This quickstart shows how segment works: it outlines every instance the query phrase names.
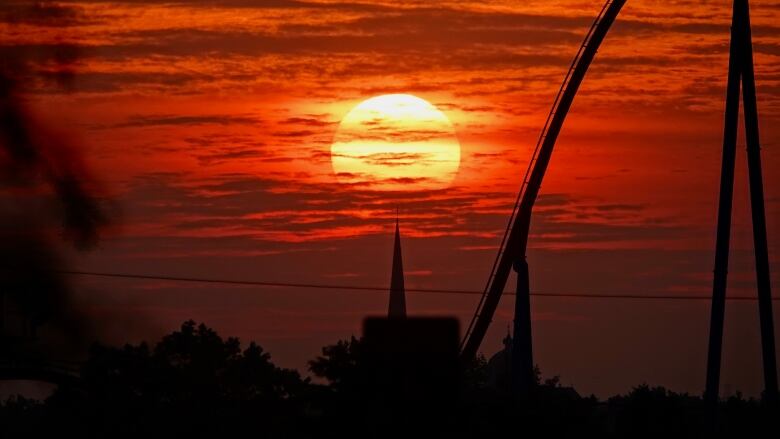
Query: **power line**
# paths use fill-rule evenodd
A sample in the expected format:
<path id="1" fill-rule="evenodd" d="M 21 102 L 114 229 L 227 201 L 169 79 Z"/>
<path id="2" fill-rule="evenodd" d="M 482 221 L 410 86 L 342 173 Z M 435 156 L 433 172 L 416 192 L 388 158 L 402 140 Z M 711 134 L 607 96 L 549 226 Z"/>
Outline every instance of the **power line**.
<path id="1" fill-rule="evenodd" d="M 224 279 L 196 277 L 187 277 L 159 275 L 82 271 L 65 270 L 58 272 L 69 275 L 117 278 L 141 280 L 154 280 L 178 282 L 204 283 L 230 285 L 277 287 L 288 288 L 328 289 L 358 291 L 388 291 L 388 287 L 316 283 L 302 283 L 271 281 Z M 541 297 L 568 298 L 609 299 L 646 300 L 710 300 L 710 296 L 696 295 L 671 295 L 609 294 L 595 293 L 591 294 L 577 293 L 559 293 L 531 292 L 532 296 Z M 418 293 L 474 295 L 481 295 L 482 291 L 470 290 L 446 289 L 406 288 L 405 292 Z M 726 300 L 737 301 L 757 301 L 756 297 L 737 296 L 733 297 L 726 297 Z M 514 292 L 506 292 L 507 295 L 514 295 Z M 772 298 L 773 302 L 779 300 L 780 298 Z"/>

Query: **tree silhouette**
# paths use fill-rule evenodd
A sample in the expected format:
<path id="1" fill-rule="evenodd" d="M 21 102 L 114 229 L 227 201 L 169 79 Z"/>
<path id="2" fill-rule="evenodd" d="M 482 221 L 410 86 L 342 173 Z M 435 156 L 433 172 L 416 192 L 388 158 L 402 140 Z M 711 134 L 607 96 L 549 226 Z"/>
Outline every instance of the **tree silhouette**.
<path id="1" fill-rule="evenodd" d="M 220 436 L 249 430 L 267 436 L 287 437 L 287 433 L 302 432 L 306 429 L 304 411 L 310 384 L 296 371 L 277 367 L 272 363 L 270 355 L 255 343 L 250 343 L 242 352 L 239 340 L 231 337 L 224 339 L 206 325 L 187 320 L 179 330 L 165 336 L 151 349 L 147 343 L 116 348 L 97 344 L 92 346 L 82 370 L 83 389 L 59 388 L 45 403 L 43 413 L 57 420 L 60 428 L 93 436 L 131 437 L 143 434 L 198 435 L 210 434 Z"/>
<path id="2" fill-rule="evenodd" d="M 359 385 L 361 370 L 365 361 L 365 349 L 363 341 L 352 336 L 349 340 L 340 340 L 335 344 L 322 347 L 322 355 L 309 362 L 309 370 L 317 377 L 326 379 L 334 391 L 349 392 L 355 391 Z"/>
<path id="3" fill-rule="evenodd" d="M 93 344 L 83 366 L 81 387 L 60 386 L 44 403 L 16 396 L 0 403 L 0 437 L 65 436 L 128 438 L 143 436 L 200 437 L 204 436 L 223 437 L 241 434 L 278 438 L 319 437 L 389 437 L 401 432 L 427 432 L 450 437 L 485 437 L 508 433 L 535 436 L 586 436 L 620 438 L 671 436 L 701 436 L 706 429 L 702 397 L 674 393 L 661 387 L 639 386 L 627 394 L 600 401 L 593 397 L 582 397 L 572 388 L 563 386 L 557 377 L 543 379 L 536 368 L 536 388 L 531 402 L 518 403 L 505 389 L 486 386 L 486 363 L 483 357 L 464 367 L 457 399 L 446 407 L 445 416 L 427 416 L 435 407 L 413 407 L 414 413 L 402 419 L 381 415 L 389 406 L 378 405 L 364 386 L 368 353 L 364 340 L 353 337 L 322 348 L 322 354 L 308 363 L 311 374 L 326 383 L 317 385 L 301 377 L 297 371 L 278 367 L 260 345 L 250 342 L 243 350 L 238 338 L 223 338 L 206 325 L 189 321 L 154 344 L 142 343 L 115 347 Z M 778 409 L 737 394 L 720 403 L 714 437 L 746 437 L 778 432 Z"/>

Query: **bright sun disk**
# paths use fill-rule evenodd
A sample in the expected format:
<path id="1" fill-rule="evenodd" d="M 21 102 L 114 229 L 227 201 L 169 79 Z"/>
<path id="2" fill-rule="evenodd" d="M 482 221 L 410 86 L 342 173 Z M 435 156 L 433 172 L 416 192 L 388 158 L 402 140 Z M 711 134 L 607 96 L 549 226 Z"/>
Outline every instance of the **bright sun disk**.
<path id="1" fill-rule="evenodd" d="M 453 126 L 447 116 L 426 100 L 407 94 L 387 94 L 367 99 L 352 109 L 342 120 L 336 132 L 331 148 L 332 166 L 340 181 L 351 183 L 364 183 L 375 189 L 391 190 L 430 189 L 448 187 L 457 173 L 460 162 L 460 146 Z"/>

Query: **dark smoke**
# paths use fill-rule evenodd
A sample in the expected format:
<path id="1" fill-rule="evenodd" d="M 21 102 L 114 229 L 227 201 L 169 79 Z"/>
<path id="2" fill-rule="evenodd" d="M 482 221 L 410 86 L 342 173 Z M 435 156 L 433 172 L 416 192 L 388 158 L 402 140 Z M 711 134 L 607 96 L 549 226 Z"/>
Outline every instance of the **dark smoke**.
<path id="1" fill-rule="evenodd" d="M 0 163 L 4 172 L 4 184 L 16 187 L 31 187 L 41 180 L 49 184 L 56 194 L 59 201 L 65 235 L 79 248 L 89 248 L 97 242 L 98 231 L 106 222 L 106 218 L 97 201 L 85 188 L 85 184 L 91 180 L 76 150 L 62 141 L 54 140 L 55 135 L 46 136 L 45 127 L 38 124 L 29 116 L 16 92 L 15 82 L 6 73 L 0 73 L 0 155 Z"/>
<path id="2" fill-rule="evenodd" d="M 22 339 L 36 341 L 31 344 L 55 354 L 74 352 L 94 340 L 94 327 L 90 318 L 74 306 L 73 295 L 68 281 L 62 274 L 65 268 L 57 252 L 58 242 L 61 238 L 82 251 L 97 245 L 101 230 L 107 223 L 107 217 L 96 194 L 97 187 L 75 147 L 35 118 L 25 104 L 23 96 L 25 86 L 35 74 L 29 65 L 11 60 L 0 66 L 0 315 L 5 347 L 19 344 L 8 341 Z M 37 338 L 38 328 L 46 329 L 47 340 Z"/>

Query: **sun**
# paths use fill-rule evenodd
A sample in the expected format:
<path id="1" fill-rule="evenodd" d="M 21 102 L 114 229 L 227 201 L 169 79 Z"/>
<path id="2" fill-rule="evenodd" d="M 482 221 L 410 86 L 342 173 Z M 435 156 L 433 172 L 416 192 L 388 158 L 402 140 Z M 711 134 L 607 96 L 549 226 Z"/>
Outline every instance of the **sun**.
<path id="1" fill-rule="evenodd" d="M 333 169 L 339 180 L 346 183 L 364 184 L 370 188 L 382 190 L 410 190 L 439 189 L 449 186 L 457 174 L 460 163 L 460 145 L 454 128 L 447 116 L 426 100 L 409 94 L 388 94 L 370 98 L 355 106 L 340 122 L 331 147 L 331 158 Z"/>

